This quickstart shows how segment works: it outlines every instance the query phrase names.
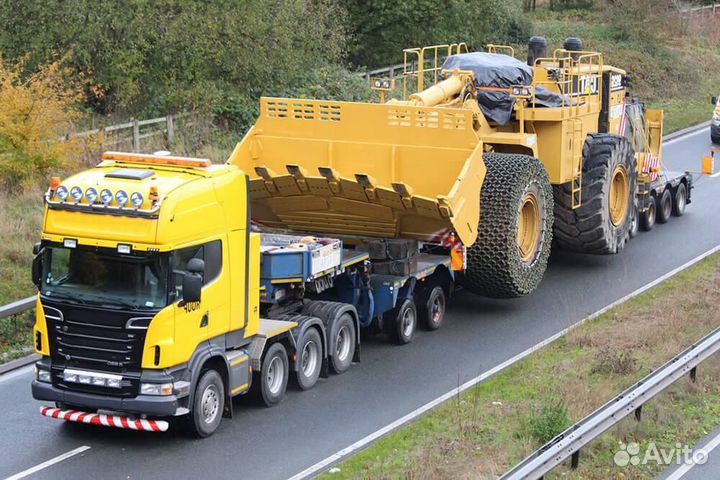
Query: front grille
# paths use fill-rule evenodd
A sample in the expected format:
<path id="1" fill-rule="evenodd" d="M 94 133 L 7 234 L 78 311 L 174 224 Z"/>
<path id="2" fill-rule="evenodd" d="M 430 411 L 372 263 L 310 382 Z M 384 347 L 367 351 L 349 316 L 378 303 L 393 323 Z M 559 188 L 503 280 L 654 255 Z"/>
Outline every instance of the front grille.
<path id="1" fill-rule="evenodd" d="M 71 305 L 47 300 L 43 297 L 42 301 L 46 316 L 53 368 L 53 384 L 59 387 L 90 393 L 99 393 L 124 396 L 136 395 L 139 388 L 139 380 L 146 329 L 136 325 L 148 325 L 147 320 L 155 315 L 156 311 L 128 311 L 98 307 L 89 305 Z M 118 389 L 63 382 L 62 371 L 66 368 L 74 368 L 124 374 L 123 387 Z"/>

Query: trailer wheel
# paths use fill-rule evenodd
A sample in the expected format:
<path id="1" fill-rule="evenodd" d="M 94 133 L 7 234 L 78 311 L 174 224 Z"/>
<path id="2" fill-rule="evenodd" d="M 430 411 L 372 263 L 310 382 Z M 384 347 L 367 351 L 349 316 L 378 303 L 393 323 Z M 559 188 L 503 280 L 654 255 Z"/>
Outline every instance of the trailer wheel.
<path id="1" fill-rule="evenodd" d="M 386 325 L 391 341 L 398 345 L 404 345 L 412 342 L 417 325 L 417 309 L 412 299 L 406 299 L 387 314 L 390 318 Z"/>
<path id="2" fill-rule="evenodd" d="M 608 134 L 588 134 L 583 151 L 581 206 L 573 210 L 571 184 L 567 183 L 555 187 L 555 237 L 559 245 L 568 250 L 584 253 L 599 254 L 615 254 L 623 248 L 628 238 L 632 220 L 631 210 L 634 204 L 637 185 L 636 159 L 630 142 L 624 137 Z"/>
<path id="3" fill-rule="evenodd" d="M 673 197 L 673 208 L 672 214 L 678 218 L 684 214 L 687 203 L 687 188 L 685 184 L 681 182 L 675 190 Z"/>
<path id="4" fill-rule="evenodd" d="M 298 364 L 295 378 L 300 389 L 307 390 L 313 387 L 317 382 L 321 372 L 322 364 L 322 340 L 316 328 L 309 328 L 304 335 L 297 348 L 297 360 Z"/>
<path id="5" fill-rule="evenodd" d="M 638 211 L 637 206 L 633 206 L 633 215 L 630 228 L 629 235 L 630 238 L 635 238 L 639 232 L 640 220 L 640 215 Z"/>
<path id="6" fill-rule="evenodd" d="M 665 188 L 662 195 L 660 197 L 656 197 L 657 205 L 657 222 L 661 224 L 667 223 L 672 213 L 673 207 L 672 193 L 670 188 Z"/>
<path id="7" fill-rule="evenodd" d="M 441 325 L 443 321 L 446 305 L 446 299 L 444 289 L 439 285 L 434 285 L 429 291 L 429 293 L 421 298 L 421 305 L 418 313 L 421 321 L 425 329 L 430 330 L 437 330 Z"/>
<path id="8" fill-rule="evenodd" d="M 197 438 L 204 438 L 213 434 L 217 429 L 222 419 L 225 397 L 225 387 L 221 375 L 216 371 L 212 369 L 205 371 L 200 377 L 196 386 L 191 410 L 185 419 L 186 430 L 193 436 Z"/>
<path id="9" fill-rule="evenodd" d="M 640 221 L 640 226 L 643 231 L 650 231 L 654 226 L 656 222 L 657 213 L 656 202 L 654 195 L 648 203 L 647 209 L 641 214 Z"/>
<path id="10" fill-rule="evenodd" d="M 276 342 L 271 345 L 264 354 L 261 366 L 261 371 L 253 373 L 253 386 L 252 391 L 256 399 L 266 406 L 270 407 L 275 405 L 282 401 L 285 395 L 289 376 L 289 363 L 286 349 L 282 343 Z"/>
<path id="11" fill-rule="evenodd" d="M 333 371 L 338 374 L 344 373 L 351 366 L 355 351 L 356 343 L 356 334 L 353 320 L 349 313 L 344 313 L 338 319 L 334 328 L 334 344 L 335 348 L 330 359 L 330 363 Z"/>
<path id="12" fill-rule="evenodd" d="M 512 298 L 529 294 L 537 287 L 546 269 L 552 240 L 553 206 L 553 196 L 547 173 L 541 163 L 533 157 L 516 154 L 487 153 L 483 156 L 487 172 L 481 191 L 480 206 L 481 210 L 477 241 L 467 248 L 467 264 L 462 283 L 467 289 L 476 294 L 494 298 Z"/>

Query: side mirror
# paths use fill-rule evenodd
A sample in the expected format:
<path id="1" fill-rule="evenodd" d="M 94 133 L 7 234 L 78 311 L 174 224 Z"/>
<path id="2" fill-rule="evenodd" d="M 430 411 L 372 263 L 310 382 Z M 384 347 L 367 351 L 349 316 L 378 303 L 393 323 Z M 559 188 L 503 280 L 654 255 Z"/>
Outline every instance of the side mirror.
<path id="1" fill-rule="evenodd" d="M 43 268 L 42 255 L 39 251 L 35 256 L 32 262 L 32 272 L 31 270 L 33 284 L 40 290 L 42 283 L 42 276 Z M 35 249 L 32 250 L 35 251 Z"/>
<path id="2" fill-rule="evenodd" d="M 38 242 L 33 245 L 33 249 L 32 251 L 33 255 L 38 255 L 42 250 L 42 246 L 40 242 Z"/>
<path id="3" fill-rule="evenodd" d="M 718 98 L 714 96 L 712 97 L 711 98 L 711 103 L 714 105 L 718 104 L 717 103 Z"/>
<path id="4" fill-rule="evenodd" d="M 188 262 L 186 269 L 187 273 L 183 277 L 182 287 L 183 297 L 183 302 L 186 303 L 200 302 L 201 298 L 201 292 L 203 284 L 204 261 L 200 259 L 194 258 Z"/>

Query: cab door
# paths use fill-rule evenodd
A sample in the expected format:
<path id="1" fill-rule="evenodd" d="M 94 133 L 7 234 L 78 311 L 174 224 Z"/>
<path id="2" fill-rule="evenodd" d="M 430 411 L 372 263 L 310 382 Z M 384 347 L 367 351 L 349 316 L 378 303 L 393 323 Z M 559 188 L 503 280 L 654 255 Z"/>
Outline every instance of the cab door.
<path id="1" fill-rule="evenodd" d="M 227 332 L 229 319 L 228 275 L 224 274 L 222 267 L 224 242 L 220 239 L 173 251 L 172 263 L 175 294 L 174 306 L 175 324 L 175 338 L 177 344 L 184 344 L 183 348 L 189 356 L 199 343 Z M 203 284 L 200 302 L 184 302 L 182 294 L 182 284 L 183 278 L 187 273 L 187 264 L 193 258 L 202 259 L 204 263 Z"/>

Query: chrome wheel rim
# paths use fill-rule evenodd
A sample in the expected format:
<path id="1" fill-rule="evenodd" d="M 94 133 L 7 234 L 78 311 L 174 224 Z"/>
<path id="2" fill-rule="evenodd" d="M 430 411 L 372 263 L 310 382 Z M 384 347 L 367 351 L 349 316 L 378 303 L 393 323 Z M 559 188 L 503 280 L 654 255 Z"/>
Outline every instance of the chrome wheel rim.
<path id="1" fill-rule="evenodd" d="M 212 424 L 218 415 L 220 400 L 220 396 L 217 388 L 214 384 L 208 386 L 203 392 L 201 400 L 201 408 L 203 420 L 206 424 Z"/>
<path id="2" fill-rule="evenodd" d="M 336 358 L 340 361 L 344 361 L 349 354 L 351 346 L 350 343 L 350 334 L 347 326 L 342 326 L 338 332 L 336 339 Z"/>
<path id="3" fill-rule="evenodd" d="M 303 348 L 301 359 L 301 368 L 304 376 L 309 377 L 313 375 L 316 369 L 318 362 L 318 347 L 316 343 L 312 340 L 307 342 Z"/>
<path id="4" fill-rule="evenodd" d="M 414 316 L 412 309 L 408 308 L 404 312 L 401 320 L 401 327 L 403 336 L 407 338 L 411 335 L 414 329 L 414 325 L 415 321 Z"/>
<path id="5" fill-rule="evenodd" d="M 681 212 L 684 210 L 686 200 L 685 199 L 685 192 L 681 191 L 679 195 L 677 195 L 677 200 L 678 211 Z"/>
<path id="6" fill-rule="evenodd" d="M 266 373 L 266 380 L 269 392 L 274 395 L 278 394 L 281 388 L 283 377 L 284 379 L 284 366 L 282 360 L 276 356 L 271 360 Z"/>

